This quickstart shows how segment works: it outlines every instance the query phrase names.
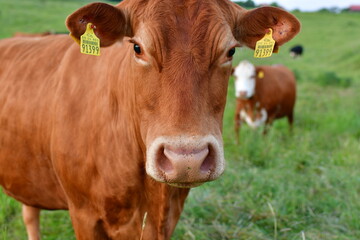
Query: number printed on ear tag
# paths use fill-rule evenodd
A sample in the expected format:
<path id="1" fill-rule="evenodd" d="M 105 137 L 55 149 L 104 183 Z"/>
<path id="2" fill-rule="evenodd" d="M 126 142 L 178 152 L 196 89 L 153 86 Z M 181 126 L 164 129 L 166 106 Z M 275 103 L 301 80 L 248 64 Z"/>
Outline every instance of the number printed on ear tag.
<path id="1" fill-rule="evenodd" d="M 269 28 L 269 33 L 265 34 L 265 36 L 256 43 L 256 45 L 254 55 L 255 58 L 264 58 L 269 57 L 272 55 L 275 44 L 275 40 L 273 40 L 272 35 L 272 30 L 273 29 Z"/>
<path id="2" fill-rule="evenodd" d="M 92 23 L 88 23 L 86 29 L 85 33 L 80 37 L 80 52 L 84 54 L 92 55 L 96 56 L 100 56 L 100 41 L 98 37 L 95 34 L 93 30 L 94 26 Z"/>

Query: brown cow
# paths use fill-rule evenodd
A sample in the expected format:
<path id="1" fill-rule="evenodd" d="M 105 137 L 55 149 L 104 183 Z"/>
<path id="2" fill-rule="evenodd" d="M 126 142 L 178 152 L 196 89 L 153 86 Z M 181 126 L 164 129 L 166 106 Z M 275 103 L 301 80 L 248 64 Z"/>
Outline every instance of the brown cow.
<path id="1" fill-rule="evenodd" d="M 50 35 L 63 34 L 68 34 L 66 35 L 70 34 L 65 32 L 60 32 L 44 31 L 46 32 L 36 33 L 32 33 L 20 32 L 16 32 L 11 36 L 16 37 L 42 37 Z"/>
<path id="2" fill-rule="evenodd" d="M 20 32 L 16 32 L 11 36 L 16 37 L 42 37 L 47 36 L 52 34 L 54 34 L 49 31 L 45 31 L 47 32 L 36 33 L 32 33 Z"/>
<path id="3" fill-rule="evenodd" d="M 273 120 L 284 117 L 287 117 L 291 130 L 293 122 L 293 114 L 296 96 L 296 82 L 293 72 L 284 66 L 280 65 L 266 66 L 255 66 L 247 61 L 243 61 L 234 69 L 233 74 L 235 78 L 235 93 L 236 97 L 235 126 L 236 138 L 239 142 L 239 131 L 241 122 L 245 121 L 250 127 L 255 128 L 265 124 L 264 130 L 264 134 L 266 134 L 268 126 L 272 124 Z"/>
<path id="4" fill-rule="evenodd" d="M 222 136 L 222 121 L 234 48 L 241 44 L 254 48 L 256 41 L 262 38 L 269 28 L 273 29 L 276 48 L 296 35 L 301 25 L 294 16 L 280 9 L 269 7 L 248 11 L 229 1 L 223 0 L 192 0 L 186 1 L 160 0 L 146 1 L 142 0 L 124 1 L 116 6 L 100 3 L 94 3 L 81 8 L 67 18 L 66 24 L 74 37 L 78 39 L 84 33 L 87 23 L 92 23 L 103 47 L 99 57 L 80 54 L 79 45 L 68 36 L 52 35 L 39 38 L 13 38 L 0 41 L 0 183 L 6 193 L 23 203 L 31 226 L 36 230 L 38 209 L 69 209 L 71 218 L 77 239 L 144 239 L 169 239 L 178 220 L 190 188 L 218 178 L 224 171 L 224 162 Z M 142 222 L 146 215 L 146 223 L 142 230 Z"/>

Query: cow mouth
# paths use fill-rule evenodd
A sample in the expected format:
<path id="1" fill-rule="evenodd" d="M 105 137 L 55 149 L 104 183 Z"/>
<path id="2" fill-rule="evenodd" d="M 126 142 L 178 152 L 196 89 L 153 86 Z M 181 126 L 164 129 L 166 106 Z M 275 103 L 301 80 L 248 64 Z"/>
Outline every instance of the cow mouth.
<path id="1" fill-rule="evenodd" d="M 173 187 L 180 188 L 194 188 L 200 186 L 206 182 L 195 182 L 193 183 L 166 183 L 169 185 Z"/>

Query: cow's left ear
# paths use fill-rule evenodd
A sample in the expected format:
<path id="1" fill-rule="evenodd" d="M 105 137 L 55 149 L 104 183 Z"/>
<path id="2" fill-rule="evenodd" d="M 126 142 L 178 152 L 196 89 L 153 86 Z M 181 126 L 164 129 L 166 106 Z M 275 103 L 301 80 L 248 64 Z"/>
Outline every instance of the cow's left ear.
<path id="1" fill-rule="evenodd" d="M 253 49 L 255 48 L 256 42 L 260 40 L 267 33 L 270 27 L 273 31 L 273 38 L 275 41 L 274 53 L 277 51 L 279 46 L 292 39 L 300 30 L 300 23 L 295 16 L 279 8 L 273 7 L 262 7 L 248 11 L 244 11 L 244 9 L 238 9 L 236 18 L 234 34 L 236 39 L 241 43 Z"/>
<path id="2" fill-rule="evenodd" d="M 128 34 L 126 29 L 132 29 L 127 27 L 126 15 L 122 10 L 114 6 L 108 4 L 102 3 L 93 3 L 85 6 L 79 9 L 67 17 L 66 21 L 66 25 L 69 30 L 72 37 L 79 40 L 81 35 L 85 33 L 87 23 L 92 23 L 94 27 L 94 32 L 96 36 L 100 39 L 100 46 L 105 47 L 111 45 L 117 41 L 121 40 L 124 36 Z"/>

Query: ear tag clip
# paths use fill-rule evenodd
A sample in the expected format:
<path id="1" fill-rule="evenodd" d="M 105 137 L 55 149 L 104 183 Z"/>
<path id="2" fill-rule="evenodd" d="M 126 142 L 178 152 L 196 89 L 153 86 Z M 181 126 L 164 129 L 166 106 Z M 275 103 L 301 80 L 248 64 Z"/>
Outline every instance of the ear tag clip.
<path id="1" fill-rule="evenodd" d="M 269 32 L 265 34 L 265 36 L 256 43 L 256 45 L 254 55 L 255 58 L 264 58 L 269 57 L 272 55 L 275 44 L 275 40 L 272 38 L 272 34 L 273 32 L 271 28 L 268 28 Z"/>
<path id="2" fill-rule="evenodd" d="M 85 33 L 80 37 L 80 52 L 84 54 L 92 55 L 96 56 L 100 56 L 100 41 L 98 37 L 95 34 L 93 29 L 96 28 L 92 23 L 88 23 L 86 29 Z"/>
<path id="3" fill-rule="evenodd" d="M 259 71 L 258 76 L 259 80 L 260 79 L 264 78 L 264 72 L 263 71 Z"/>

